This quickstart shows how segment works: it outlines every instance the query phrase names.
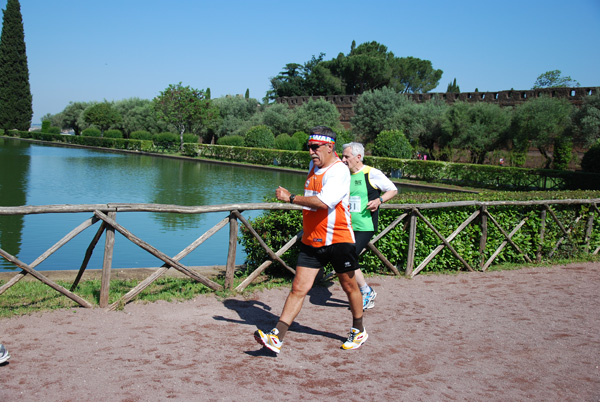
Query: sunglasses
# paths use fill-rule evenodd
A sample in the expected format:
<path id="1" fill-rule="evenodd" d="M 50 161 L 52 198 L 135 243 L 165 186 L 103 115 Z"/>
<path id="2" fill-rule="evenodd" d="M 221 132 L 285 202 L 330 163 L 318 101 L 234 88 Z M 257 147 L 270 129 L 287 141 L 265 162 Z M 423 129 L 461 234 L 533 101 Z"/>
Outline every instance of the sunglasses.
<path id="1" fill-rule="evenodd" d="M 315 151 L 320 147 L 328 144 L 308 144 L 307 147 L 310 150 Z"/>

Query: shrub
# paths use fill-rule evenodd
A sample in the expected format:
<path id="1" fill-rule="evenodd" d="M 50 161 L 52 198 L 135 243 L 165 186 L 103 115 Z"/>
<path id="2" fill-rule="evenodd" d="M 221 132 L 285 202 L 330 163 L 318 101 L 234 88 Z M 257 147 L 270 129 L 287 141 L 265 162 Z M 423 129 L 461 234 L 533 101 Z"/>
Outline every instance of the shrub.
<path id="1" fill-rule="evenodd" d="M 353 142 L 355 140 L 355 136 L 349 131 L 342 129 L 336 131 L 337 136 L 336 141 L 336 152 L 341 155 L 343 151 L 343 145 L 347 143 Z"/>
<path id="2" fill-rule="evenodd" d="M 264 125 L 254 126 L 255 127 L 250 128 L 247 133 L 244 140 L 244 146 L 248 147 L 263 148 L 273 148 L 275 140 L 274 136 L 272 132 L 267 126 Z"/>
<path id="3" fill-rule="evenodd" d="M 111 129 L 104 132 L 104 137 L 107 138 L 123 138 L 123 135 L 121 131 L 117 129 Z"/>
<path id="4" fill-rule="evenodd" d="M 61 134 L 61 129 L 60 127 L 52 126 L 48 128 L 46 132 L 50 134 Z"/>
<path id="5" fill-rule="evenodd" d="M 183 135 L 183 142 L 186 143 L 198 143 L 199 136 L 192 134 L 188 133 Z"/>
<path id="6" fill-rule="evenodd" d="M 298 139 L 294 137 L 290 137 L 289 135 L 285 134 L 279 134 L 275 139 L 275 149 L 289 150 L 294 151 L 299 150 L 299 146 Z"/>
<path id="7" fill-rule="evenodd" d="M 528 222 L 511 238 L 528 256 L 535 256 L 539 248 L 547 256 L 559 238 L 564 236 L 563 229 L 550 219 L 546 221 L 544 238 L 541 242 L 539 237 L 541 221 L 540 214 L 543 206 L 536 207 L 509 205 L 496 205 L 489 208 L 492 215 L 507 227 L 514 227 L 526 216 Z M 400 194 L 394 200 L 394 204 L 413 204 L 461 201 L 526 201 L 546 199 L 572 199 L 595 198 L 599 192 L 559 192 L 520 193 L 488 192 L 479 194 L 451 193 L 444 194 L 426 193 Z M 296 210 L 272 210 L 249 220 L 254 229 L 271 249 L 278 250 L 302 229 L 302 213 Z M 499 229 L 492 225 L 488 225 L 487 243 L 482 255 L 479 251 L 481 235 L 481 225 L 473 222 L 454 238 L 451 245 L 472 267 L 476 268 L 483 256 L 486 261 L 506 239 Z M 420 211 L 445 238 L 473 213 L 475 206 L 457 206 L 450 208 L 433 208 Z M 409 232 L 401 223 L 391 230 L 376 243 L 376 248 L 394 264 L 405 266 L 408 256 Z M 422 261 L 440 244 L 440 240 L 426 225 L 422 219 L 417 219 L 415 261 Z M 557 251 L 553 258 L 558 259 L 576 255 L 585 247 L 586 223 L 582 219 L 578 225 L 574 223 L 569 237 Z M 270 257 L 246 228 L 242 226 L 240 243 L 246 252 L 247 270 L 253 270 Z M 447 247 L 439 253 L 425 268 L 424 272 L 454 271 L 464 269 Z M 587 216 L 588 206 L 556 206 L 552 207 L 561 222 L 572 220 L 574 212 Z M 370 251 L 360 257 L 361 268 L 368 272 L 382 272 L 383 263 Z M 403 210 L 385 209 L 380 210 L 379 231 L 383 230 L 398 218 L 401 213 L 411 211 L 409 206 Z M 523 263 L 523 256 L 512 247 L 505 247 L 497 257 L 497 262 Z M 295 263 L 298 250 L 296 245 L 283 255 L 282 259 L 291 267 Z M 271 275 L 288 275 L 287 271 L 275 262 L 269 269 Z M 594 232 L 592 242 L 596 245 L 600 234 Z M 594 227 L 600 218 L 595 217 Z"/>
<path id="8" fill-rule="evenodd" d="M 45 133 L 50 132 L 48 131 L 51 126 L 51 121 L 49 120 L 46 120 L 42 121 L 41 131 Z"/>
<path id="9" fill-rule="evenodd" d="M 374 142 L 373 155 L 378 156 L 402 159 L 410 159 L 413 153 L 413 149 L 409 142 L 400 130 L 383 130 L 377 137 Z"/>
<path id="10" fill-rule="evenodd" d="M 584 171 L 589 172 L 596 173 L 600 173 L 600 141 L 599 141 L 589 149 L 584 155 L 581 162 L 581 166 Z"/>
<path id="11" fill-rule="evenodd" d="M 172 133 L 166 132 L 155 134 L 152 138 L 152 140 L 157 147 L 162 151 L 169 150 L 173 150 L 178 149 L 179 145 L 180 139 L 179 135 Z"/>
<path id="12" fill-rule="evenodd" d="M 87 137 L 99 137 L 102 135 L 101 134 L 100 130 L 94 127 L 90 127 L 82 131 L 81 135 Z"/>
<path id="13" fill-rule="evenodd" d="M 130 134 L 130 138 L 132 139 L 143 140 L 152 140 L 152 135 L 151 133 L 147 131 L 139 130 L 140 131 L 135 131 Z"/>
<path id="14" fill-rule="evenodd" d="M 236 146 L 243 147 L 244 145 L 244 137 L 239 135 L 228 135 L 218 139 L 217 142 L 218 145 L 231 146 Z"/>
<path id="15" fill-rule="evenodd" d="M 304 132 L 300 131 L 296 131 L 292 136 L 293 138 L 297 138 L 298 140 L 299 146 L 298 150 L 302 150 L 306 149 L 305 147 L 308 141 L 309 135 Z"/>
<path id="16" fill-rule="evenodd" d="M 557 170 L 566 170 L 570 161 L 572 160 L 573 156 L 573 147 L 572 143 L 570 139 L 566 138 L 557 137 L 554 142 L 553 159 L 553 168 Z"/>

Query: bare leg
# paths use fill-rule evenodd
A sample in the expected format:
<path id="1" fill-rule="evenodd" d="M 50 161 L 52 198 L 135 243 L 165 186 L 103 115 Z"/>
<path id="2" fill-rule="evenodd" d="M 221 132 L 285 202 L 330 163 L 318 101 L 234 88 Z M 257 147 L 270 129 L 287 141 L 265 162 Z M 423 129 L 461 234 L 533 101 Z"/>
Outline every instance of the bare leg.
<path id="1" fill-rule="evenodd" d="M 338 274 L 338 278 L 342 287 L 346 294 L 347 294 L 353 318 L 361 318 L 363 314 L 363 300 L 358 286 L 355 278 L 356 272 L 360 272 L 360 270 L 354 270 L 356 271 L 345 272 L 347 273 Z"/>
<path id="2" fill-rule="evenodd" d="M 289 325 L 291 325 L 301 310 L 305 297 L 312 287 L 319 270 L 305 267 L 296 267 L 296 274 L 289 294 L 284 305 L 280 320 Z M 362 314 L 362 296 L 361 298 L 360 310 Z"/>
<path id="3" fill-rule="evenodd" d="M 361 270 L 359 269 L 358 268 L 355 272 L 355 276 L 357 284 L 358 284 L 359 288 L 361 288 L 366 285 L 367 285 L 367 283 Z"/>

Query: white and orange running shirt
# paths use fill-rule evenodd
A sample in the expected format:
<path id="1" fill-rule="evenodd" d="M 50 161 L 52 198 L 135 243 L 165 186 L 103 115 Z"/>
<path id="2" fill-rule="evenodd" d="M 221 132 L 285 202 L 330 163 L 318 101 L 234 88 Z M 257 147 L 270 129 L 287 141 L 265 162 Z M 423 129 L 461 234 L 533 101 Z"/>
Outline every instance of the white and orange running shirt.
<path id="1" fill-rule="evenodd" d="M 346 165 L 339 160 L 330 166 L 321 169 L 315 166 L 311 160 L 309 171 L 304 188 L 304 197 L 316 196 L 326 205 L 328 209 L 315 209 L 304 206 L 303 211 L 303 232 L 302 243 L 314 247 L 320 247 L 338 243 L 355 243 L 354 234 L 352 229 L 349 208 L 350 172 Z"/>

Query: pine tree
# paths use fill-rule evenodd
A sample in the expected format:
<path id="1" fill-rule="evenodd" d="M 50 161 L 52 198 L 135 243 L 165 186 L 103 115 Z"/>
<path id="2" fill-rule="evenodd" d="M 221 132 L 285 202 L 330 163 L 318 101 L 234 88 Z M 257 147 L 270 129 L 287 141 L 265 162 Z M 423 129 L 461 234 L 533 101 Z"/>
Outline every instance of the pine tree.
<path id="1" fill-rule="evenodd" d="M 250 95 L 249 92 L 249 88 L 248 88 L 245 93 L 245 99 L 249 99 Z"/>
<path id="2" fill-rule="evenodd" d="M 23 24 L 19 0 L 8 0 L 3 15 L 3 24 L 0 36 L 0 128 L 7 130 L 14 129 L 26 131 L 30 128 L 33 112 L 31 95 Z"/>
<path id="3" fill-rule="evenodd" d="M 460 89 L 458 85 L 457 84 L 456 79 L 455 77 L 453 82 L 448 84 L 447 91 L 445 92 L 452 93 L 460 93 Z"/>

